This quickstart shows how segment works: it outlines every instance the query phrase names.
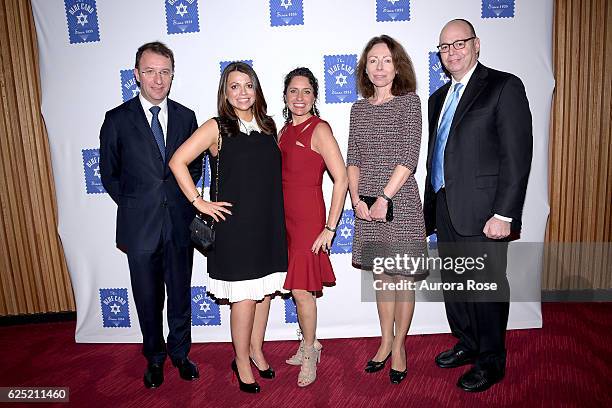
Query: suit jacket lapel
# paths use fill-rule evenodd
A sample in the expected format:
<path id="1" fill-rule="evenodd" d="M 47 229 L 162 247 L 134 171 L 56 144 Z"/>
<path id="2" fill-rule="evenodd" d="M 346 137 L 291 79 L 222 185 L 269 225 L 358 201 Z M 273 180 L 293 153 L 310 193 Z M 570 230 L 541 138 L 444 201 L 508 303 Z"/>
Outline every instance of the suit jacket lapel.
<path id="1" fill-rule="evenodd" d="M 168 119 L 166 141 L 166 156 L 168 160 L 172 155 L 178 146 L 177 145 L 177 140 L 179 127 L 178 122 L 178 118 L 174 101 L 168 99 L 167 103 L 168 113 Z"/>
<path id="2" fill-rule="evenodd" d="M 149 148 L 153 148 L 154 153 L 157 157 L 161 159 L 161 154 L 158 147 L 154 137 L 150 126 L 138 97 L 134 97 L 131 101 L 129 108 L 133 116 L 133 122 L 135 126 L 145 141 L 149 146 Z"/>
<path id="3" fill-rule="evenodd" d="M 466 113 L 482 91 L 486 85 L 487 69 L 481 64 L 479 62 L 460 100 L 454 115 L 449 134 L 449 138 L 454 129 Z"/>

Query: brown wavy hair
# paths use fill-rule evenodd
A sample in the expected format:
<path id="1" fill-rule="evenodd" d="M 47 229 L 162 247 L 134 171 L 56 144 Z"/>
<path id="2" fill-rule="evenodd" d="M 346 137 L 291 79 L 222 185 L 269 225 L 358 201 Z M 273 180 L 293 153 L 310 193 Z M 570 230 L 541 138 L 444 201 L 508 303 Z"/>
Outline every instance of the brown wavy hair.
<path id="1" fill-rule="evenodd" d="M 366 45 L 360 57 L 357 67 L 357 87 L 359 92 L 363 98 L 368 98 L 374 95 L 374 86 L 366 74 L 367 56 L 370 50 L 377 44 L 383 43 L 387 45 L 391 53 L 392 59 L 397 73 L 393 81 L 391 91 L 392 95 L 397 96 L 403 95 L 416 90 L 416 77 L 412 61 L 401 44 L 387 34 L 371 38 Z"/>
<path id="2" fill-rule="evenodd" d="M 223 71 L 219 82 L 217 102 L 218 115 L 223 119 L 223 129 L 220 129 L 222 134 L 229 136 L 239 134 L 239 128 L 238 117 L 235 112 L 233 107 L 229 102 L 226 95 L 226 90 L 228 78 L 230 73 L 235 71 L 247 74 L 253 84 L 253 88 L 255 92 L 255 101 L 252 108 L 254 117 L 259 127 L 263 133 L 272 135 L 276 138 L 276 126 L 272 118 L 267 115 L 267 105 L 257 75 L 251 66 L 241 61 L 237 61 L 229 64 Z"/>
<path id="3" fill-rule="evenodd" d="M 287 105 L 286 100 L 287 90 L 290 83 L 293 78 L 298 76 L 302 76 L 308 79 L 309 83 L 313 90 L 314 99 L 312 108 L 310 113 L 315 116 L 320 116 L 318 108 L 316 107 L 316 103 L 318 100 L 318 90 L 319 90 L 317 78 L 314 75 L 311 70 L 305 67 L 298 67 L 288 73 L 285 77 L 284 82 L 283 99 L 285 106 L 283 109 L 283 114 L 286 123 L 292 122 L 292 114 Z"/>

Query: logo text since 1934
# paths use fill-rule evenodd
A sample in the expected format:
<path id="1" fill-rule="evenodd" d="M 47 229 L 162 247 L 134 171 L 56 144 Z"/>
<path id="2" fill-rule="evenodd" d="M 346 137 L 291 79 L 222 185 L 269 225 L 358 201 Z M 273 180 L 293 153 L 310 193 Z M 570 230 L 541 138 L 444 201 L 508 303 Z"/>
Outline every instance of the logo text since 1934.
<path id="1" fill-rule="evenodd" d="M 100 41 L 100 37 L 96 4 L 96 0 L 64 0 L 69 36 L 69 43 L 74 44 Z"/>
<path id="2" fill-rule="evenodd" d="M 178 34 L 200 32 L 199 24 L 198 5 L 198 0 L 166 0 L 165 5 L 167 29 L 167 34 Z"/>
<path id="3" fill-rule="evenodd" d="M 191 288 L 191 304 L 192 326 L 217 326 L 221 325 L 220 308 L 218 304 L 208 296 L 205 286 L 196 286 Z"/>
<path id="4" fill-rule="evenodd" d="M 410 0 L 376 0 L 376 18 L 378 22 L 393 21 L 410 21 Z"/>
<path id="5" fill-rule="evenodd" d="M 481 13 L 481 18 L 513 18 L 515 15 L 515 0 L 482 0 Z"/>
<path id="6" fill-rule="evenodd" d="M 270 23 L 272 27 L 279 26 L 299 25 L 303 25 L 304 23 L 303 0 L 270 0 L 269 4 L 270 10 Z"/>
<path id="7" fill-rule="evenodd" d="M 325 86 L 325 103 L 350 103 L 357 100 L 357 91 L 356 86 L 355 71 L 357 63 L 357 55 L 334 55 L 324 56 Z"/>
<path id="8" fill-rule="evenodd" d="M 126 327 L 131 327 L 130 320 L 127 288 L 103 288 L 99 290 L 100 302 L 102 313 L 103 323 L 103 327 L 113 328 Z"/>

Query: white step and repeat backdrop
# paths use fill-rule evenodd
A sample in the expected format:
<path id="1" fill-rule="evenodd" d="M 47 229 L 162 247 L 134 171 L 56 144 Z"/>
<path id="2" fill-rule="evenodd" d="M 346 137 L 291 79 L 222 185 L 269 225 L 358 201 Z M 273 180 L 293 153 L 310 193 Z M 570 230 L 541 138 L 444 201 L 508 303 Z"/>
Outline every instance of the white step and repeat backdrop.
<path id="1" fill-rule="evenodd" d="M 517 74 L 525 83 L 534 121 L 534 158 L 525 207 L 523 241 L 542 243 L 548 211 L 547 190 L 547 156 L 549 113 L 554 84 L 551 60 L 552 0 L 226 0 L 32 0 L 39 45 L 43 113 L 49 135 L 59 211 L 59 230 L 71 275 L 77 306 L 76 342 L 136 342 L 141 340 L 125 255 L 114 247 L 116 207 L 101 185 L 98 163 L 99 131 L 105 112 L 139 93 L 132 71 L 136 49 L 145 42 L 162 40 L 175 52 L 176 73 L 170 97 L 195 110 L 200 124 L 216 113 L 216 90 L 221 69 L 229 61 L 244 60 L 253 65 L 260 78 L 270 112 L 280 127 L 281 123 L 283 75 L 297 66 L 308 66 L 320 80 L 319 107 L 323 118 L 329 121 L 342 149 L 346 155 L 350 106 L 356 99 L 354 72 L 357 58 L 372 35 L 389 34 L 403 44 L 415 64 L 425 123 L 427 97 L 447 80 L 435 53 L 439 32 L 446 21 L 459 17 L 472 21 L 481 40 L 481 61 L 488 66 Z M 348 199 L 331 256 L 338 282 L 319 299 L 319 338 L 380 335 L 375 303 L 361 301 L 361 273 L 351 267 L 351 246 L 354 220 Z M 192 285 L 193 337 L 195 341 L 229 341 L 229 306 L 219 306 L 206 296 L 206 259 L 196 253 Z M 293 301 L 274 298 L 267 333 L 267 339 L 294 339 L 297 326 Z M 448 332 L 443 303 L 418 302 L 410 334 Z M 541 327 L 540 302 L 514 302 L 511 307 L 509 328 Z M 541 251 L 526 259 L 519 265 L 510 258 L 509 277 L 518 272 L 532 280 L 533 287 L 540 288 Z M 422 193 L 428 129 L 425 124 L 417 176 Z M 331 195 L 331 183 L 326 178 L 324 190 L 328 200 Z"/>

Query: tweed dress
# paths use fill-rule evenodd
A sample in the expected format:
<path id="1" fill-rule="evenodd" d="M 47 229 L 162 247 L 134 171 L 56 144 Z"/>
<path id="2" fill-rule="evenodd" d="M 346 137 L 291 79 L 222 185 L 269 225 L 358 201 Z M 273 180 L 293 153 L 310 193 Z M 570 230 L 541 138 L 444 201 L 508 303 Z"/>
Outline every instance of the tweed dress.
<path id="1" fill-rule="evenodd" d="M 353 242 L 352 261 L 357 268 L 362 266 L 362 255 L 364 243 L 378 243 L 393 244 L 414 242 L 425 243 L 425 225 L 418 188 L 414 175 L 417 165 L 422 134 L 422 122 L 420 98 L 413 92 L 395 97 L 389 101 L 375 106 L 365 99 L 355 102 L 351 108 L 347 165 L 359 167 L 360 172 L 358 188 L 359 195 L 380 196 L 396 166 L 401 165 L 410 169 L 411 175 L 393 198 L 394 218 L 391 222 L 371 222 L 355 218 L 355 234 Z"/>

